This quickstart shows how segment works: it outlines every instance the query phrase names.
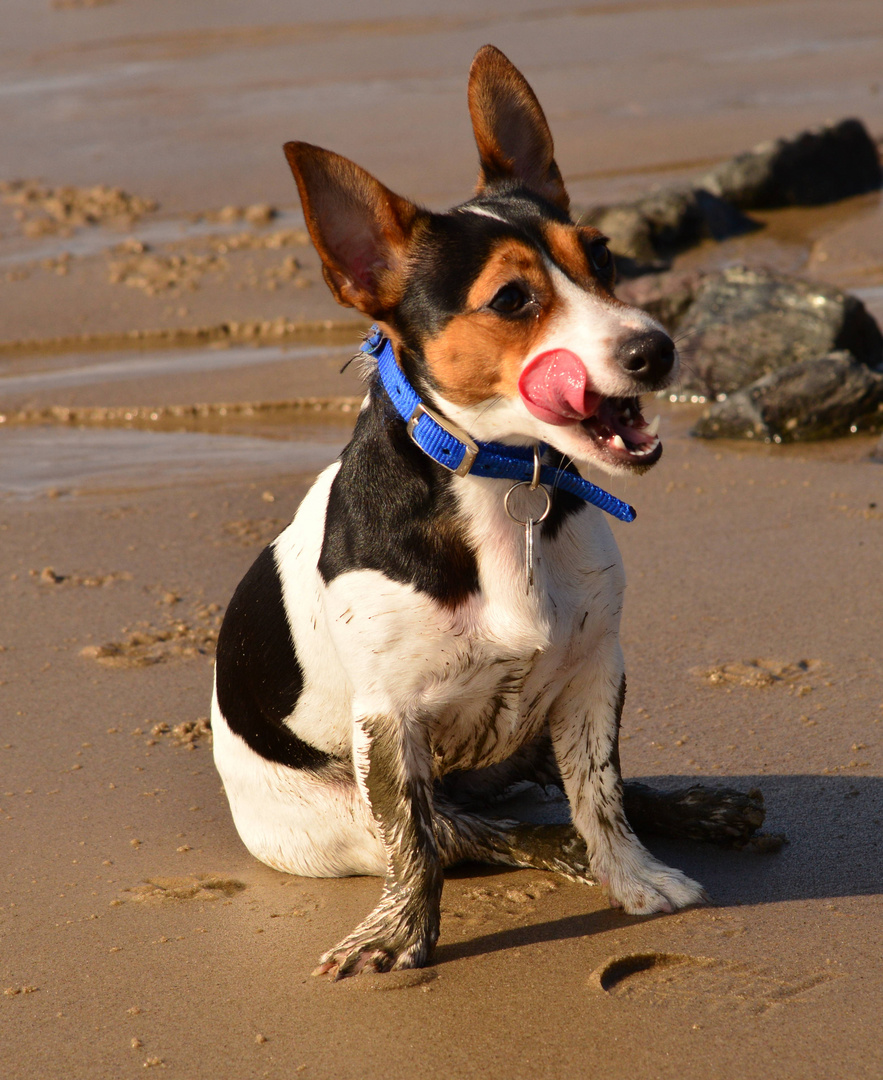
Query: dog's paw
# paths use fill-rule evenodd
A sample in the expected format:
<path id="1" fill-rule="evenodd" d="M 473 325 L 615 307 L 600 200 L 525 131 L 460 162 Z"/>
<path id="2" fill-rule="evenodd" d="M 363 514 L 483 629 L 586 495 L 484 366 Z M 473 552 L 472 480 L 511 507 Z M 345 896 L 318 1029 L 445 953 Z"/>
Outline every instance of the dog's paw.
<path id="1" fill-rule="evenodd" d="M 350 935 L 320 957 L 319 963 L 312 973 L 316 976 L 329 975 L 334 981 L 363 972 L 384 972 L 425 966 L 438 937 L 438 918 L 411 918 L 407 908 L 386 908 L 382 901 L 380 906 Z"/>
<path id="2" fill-rule="evenodd" d="M 643 915 L 658 913 L 670 913 L 676 910 L 694 905 L 707 903 L 710 899 L 702 886 L 681 872 L 653 861 L 627 872 L 617 868 L 608 874 L 599 875 L 606 889 L 611 906 L 620 908 L 628 914 Z"/>
<path id="3" fill-rule="evenodd" d="M 367 940 L 361 943 L 354 941 L 355 934 L 321 956 L 318 966 L 312 972 L 313 976 L 329 975 L 334 981 L 364 972 L 384 972 L 425 966 L 432 947 L 426 942 L 415 942 L 403 948 L 377 940 Z"/>

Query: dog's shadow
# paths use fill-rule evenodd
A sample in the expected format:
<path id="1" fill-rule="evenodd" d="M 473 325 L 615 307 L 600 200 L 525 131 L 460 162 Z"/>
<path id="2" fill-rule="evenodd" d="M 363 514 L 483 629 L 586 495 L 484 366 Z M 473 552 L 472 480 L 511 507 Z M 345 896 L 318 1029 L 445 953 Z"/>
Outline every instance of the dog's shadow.
<path id="1" fill-rule="evenodd" d="M 593 934 L 621 929 L 623 916 L 612 908 L 528 925 L 515 926 L 459 942 L 441 942 L 433 953 L 432 964 L 436 966 L 474 956 L 510 951 L 517 948 L 547 942 L 584 938 Z"/>
<path id="2" fill-rule="evenodd" d="M 797 774 L 711 778 L 691 776 L 636 777 L 651 786 L 673 790 L 699 783 L 709 786 L 723 785 L 745 791 L 756 786 L 763 791 L 767 814 L 763 832 L 785 834 L 788 842 L 775 852 L 764 853 L 750 847 L 737 852 L 690 841 L 675 841 L 642 834 L 646 846 L 661 860 L 684 871 L 706 887 L 716 906 L 765 904 L 799 900 L 875 895 L 883 891 L 883 778 L 841 774 L 829 776 Z M 545 922 L 509 928 L 461 942 L 442 942 L 435 953 L 436 963 L 551 941 L 582 937 L 622 927 L 623 915 L 609 908 Z M 451 876 L 475 876 L 492 870 L 472 866 L 454 871 Z"/>
<path id="3" fill-rule="evenodd" d="M 753 850 L 727 851 L 706 845 L 646 838 L 647 844 L 657 856 L 679 867 L 703 882 L 718 904 L 752 904 L 878 894 L 883 888 L 883 859 L 881 855 L 881 819 L 883 815 L 883 778 L 842 774 L 834 775 L 777 775 L 726 777 L 726 786 L 744 790 L 756 785 L 764 794 L 766 810 L 765 833 L 784 833 L 788 841 L 777 853 L 764 854 Z M 663 786 L 680 787 L 698 778 L 666 777 Z M 715 779 L 701 780 L 714 785 Z"/>

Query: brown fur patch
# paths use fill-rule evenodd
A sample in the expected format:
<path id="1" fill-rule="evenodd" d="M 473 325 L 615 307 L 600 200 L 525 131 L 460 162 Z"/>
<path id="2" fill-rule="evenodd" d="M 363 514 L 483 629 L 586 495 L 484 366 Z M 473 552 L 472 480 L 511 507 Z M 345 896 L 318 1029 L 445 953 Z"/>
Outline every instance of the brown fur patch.
<path id="1" fill-rule="evenodd" d="M 585 290 L 615 301 L 610 284 L 601 277 L 593 265 L 588 253 L 591 243 L 604 239 L 603 234 L 595 228 L 571 226 L 555 222 L 547 222 L 544 227 L 543 232 L 552 259 L 572 280 Z"/>
<path id="2" fill-rule="evenodd" d="M 424 353 L 437 383 L 445 397 L 458 405 L 474 405 L 496 395 L 518 397 L 517 383 L 525 361 L 533 352 L 559 302 L 541 254 L 524 242 L 508 238 L 498 242 L 483 269 L 469 290 L 465 310 L 450 321 L 442 332 L 424 345 Z M 507 318 L 486 307 L 501 288 L 511 282 L 520 284 L 533 297 L 533 317 Z"/>

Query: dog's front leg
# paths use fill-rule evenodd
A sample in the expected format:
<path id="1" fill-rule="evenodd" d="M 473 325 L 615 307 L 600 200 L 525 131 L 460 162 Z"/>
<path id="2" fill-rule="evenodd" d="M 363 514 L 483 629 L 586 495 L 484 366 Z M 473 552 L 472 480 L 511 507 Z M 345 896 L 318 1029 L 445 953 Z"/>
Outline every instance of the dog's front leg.
<path id="1" fill-rule="evenodd" d="M 619 727 L 625 692 L 625 678 L 618 646 L 606 664 L 588 665 L 573 677 L 557 700 L 550 716 L 550 732 L 575 826 L 586 841 L 590 871 L 607 889 L 611 904 L 635 915 L 670 911 L 707 900 L 703 887 L 682 873 L 656 860 L 636 838 L 625 816 L 618 750 Z"/>
<path id="2" fill-rule="evenodd" d="M 386 855 L 386 875 L 381 900 L 373 912 L 347 937 L 322 957 L 314 974 L 330 974 L 337 979 L 366 970 L 381 971 L 424 966 L 438 938 L 443 874 L 433 829 L 428 736 L 421 721 L 373 714 L 356 719 L 354 738 L 354 761 L 359 788 L 371 809 Z"/>

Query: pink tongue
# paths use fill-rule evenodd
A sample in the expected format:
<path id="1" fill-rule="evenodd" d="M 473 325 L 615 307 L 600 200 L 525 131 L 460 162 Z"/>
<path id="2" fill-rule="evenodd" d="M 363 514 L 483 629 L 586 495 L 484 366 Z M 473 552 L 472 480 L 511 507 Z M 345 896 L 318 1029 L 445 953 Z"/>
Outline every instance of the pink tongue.
<path id="1" fill-rule="evenodd" d="M 547 423 L 559 426 L 574 423 L 595 414 L 601 399 L 600 395 L 587 388 L 587 374 L 584 366 L 577 356 L 568 350 L 560 349 L 543 353 L 533 359 L 524 370 L 519 381 L 519 390 L 528 410 L 539 419 Z"/>

